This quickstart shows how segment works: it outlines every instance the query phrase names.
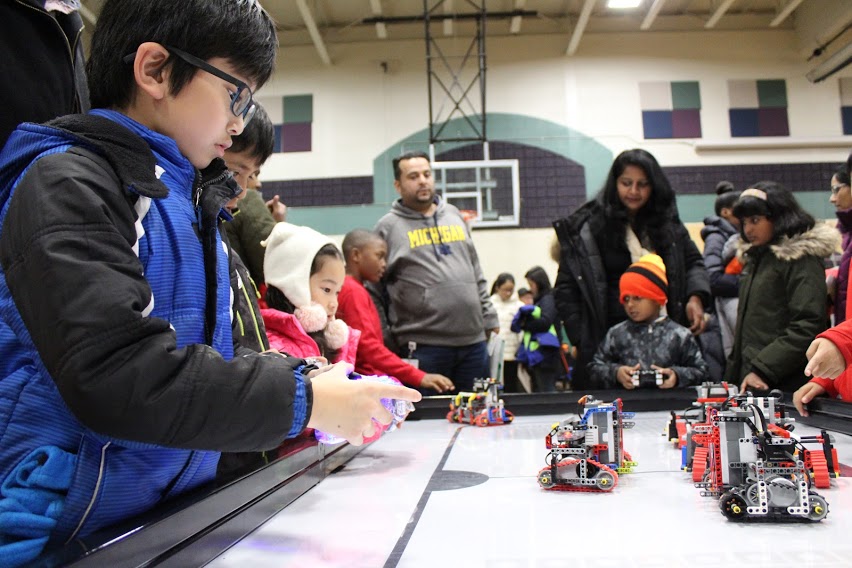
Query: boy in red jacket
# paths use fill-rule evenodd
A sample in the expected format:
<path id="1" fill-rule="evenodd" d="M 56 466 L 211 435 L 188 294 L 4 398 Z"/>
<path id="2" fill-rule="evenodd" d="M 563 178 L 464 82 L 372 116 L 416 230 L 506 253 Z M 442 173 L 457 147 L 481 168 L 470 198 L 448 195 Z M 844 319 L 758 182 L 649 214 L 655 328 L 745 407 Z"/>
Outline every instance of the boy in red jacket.
<path id="1" fill-rule="evenodd" d="M 352 328 L 360 330 L 362 334 L 358 345 L 355 364 L 355 371 L 364 375 L 389 375 L 414 388 L 427 389 L 441 393 L 450 391 L 455 388 L 451 380 L 443 375 L 427 373 L 405 362 L 384 345 L 379 315 L 369 293 L 363 285 L 363 281 L 378 282 L 386 269 L 387 243 L 375 233 L 362 229 L 355 229 L 345 236 L 342 245 L 346 266 L 346 277 L 338 298 L 338 308 L 336 316 Z"/>
<path id="2" fill-rule="evenodd" d="M 818 335 L 807 350 L 808 363 L 805 369 L 805 374 L 814 378 L 796 391 L 793 396 L 794 405 L 802 416 L 809 416 L 805 405 L 818 396 L 826 394 L 830 397 L 852 402 L 852 370 L 847 368 L 848 362 L 852 362 L 852 320 L 846 320 L 840 324 Z"/>

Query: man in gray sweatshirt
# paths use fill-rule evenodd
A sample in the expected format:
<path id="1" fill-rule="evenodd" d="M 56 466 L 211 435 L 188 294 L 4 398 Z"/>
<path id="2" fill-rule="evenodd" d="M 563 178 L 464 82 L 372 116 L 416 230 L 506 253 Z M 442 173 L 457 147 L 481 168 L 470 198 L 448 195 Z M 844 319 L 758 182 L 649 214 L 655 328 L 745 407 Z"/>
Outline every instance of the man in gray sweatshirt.
<path id="1" fill-rule="evenodd" d="M 391 302 L 389 315 L 391 330 L 404 355 L 416 358 L 420 368 L 428 373 L 438 373 L 449 377 L 460 391 L 471 391 L 474 378 L 486 377 L 488 373 L 487 333 L 499 331 L 498 317 L 490 301 L 487 286 L 469 230 L 459 210 L 436 195 L 429 158 L 424 152 L 410 152 L 393 160 L 396 190 L 401 196 L 393 205 L 390 212 L 380 219 L 375 230 L 388 244 L 387 267 L 384 278 Z"/>

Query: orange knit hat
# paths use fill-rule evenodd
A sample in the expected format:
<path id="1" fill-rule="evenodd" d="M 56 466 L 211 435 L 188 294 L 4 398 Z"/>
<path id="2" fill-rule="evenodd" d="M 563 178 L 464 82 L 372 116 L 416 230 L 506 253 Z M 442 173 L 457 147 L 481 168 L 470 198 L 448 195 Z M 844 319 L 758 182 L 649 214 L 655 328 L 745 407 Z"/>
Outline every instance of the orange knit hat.
<path id="1" fill-rule="evenodd" d="M 630 265 L 620 279 L 620 294 L 619 298 L 622 304 L 625 296 L 635 296 L 653 300 L 662 305 L 667 304 L 667 292 L 668 284 L 664 262 L 661 257 L 655 254 L 649 254 L 641 257 L 637 262 Z"/>

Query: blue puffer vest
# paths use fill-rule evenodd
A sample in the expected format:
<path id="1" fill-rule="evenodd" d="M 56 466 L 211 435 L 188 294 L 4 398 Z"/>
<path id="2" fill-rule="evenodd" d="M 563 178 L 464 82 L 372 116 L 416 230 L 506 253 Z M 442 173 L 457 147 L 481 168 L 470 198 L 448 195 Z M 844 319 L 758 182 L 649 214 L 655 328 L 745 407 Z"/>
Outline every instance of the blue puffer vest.
<path id="1" fill-rule="evenodd" d="M 36 556 L 47 542 L 61 543 L 148 510 L 160 502 L 213 479 L 219 453 L 190 451 L 108 438 L 86 428 L 70 413 L 40 358 L 9 292 L 4 273 L 0 275 L 0 399 L 0 565 L 12 565 Z M 206 341 L 204 251 L 192 224 L 198 224 L 200 212 L 192 200 L 197 171 L 178 149 L 176 143 L 113 111 L 92 111 L 128 128 L 148 142 L 162 171 L 160 179 L 169 189 L 168 197 L 151 200 L 147 211 L 137 206 L 141 220 L 138 254 L 155 299 L 150 315 L 169 321 L 175 329 L 178 348 Z M 45 155 L 64 152 L 79 142 L 66 132 L 43 125 L 24 125 L 15 133 L 0 158 L 0 228 L 5 218 L 13 192 L 29 165 Z M 217 254 L 216 276 L 217 282 L 216 325 L 212 332 L 212 346 L 228 361 L 233 357 L 230 311 L 228 262 L 225 254 Z"/>

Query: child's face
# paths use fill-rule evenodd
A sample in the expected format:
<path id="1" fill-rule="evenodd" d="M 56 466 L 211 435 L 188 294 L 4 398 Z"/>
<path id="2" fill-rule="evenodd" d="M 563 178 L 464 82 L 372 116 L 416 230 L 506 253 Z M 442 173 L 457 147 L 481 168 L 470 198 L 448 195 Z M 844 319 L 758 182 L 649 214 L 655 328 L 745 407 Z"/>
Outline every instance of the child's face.
<path id="1" fill-rule="evenodd" d="M 175 96 L 168 94 L 156 103 L 159 107 L 156 124 L 152 125 L 153 129 L 166 135 L 175 140 L 180 150 L 194 166 L 200 169 L 209 165 L 214 158 L 224 158 L 226 150 L 231 146 L 231 137 L 241 134 L 244 125 L 242 116 L 236 116 L 231 110 L 231 94 L 236 92 L 237 87 L 225 80 L 199 69 L 188 84 Z M 207 61 L 211 65 L 241 81 L 247 82 L 225 59 L 217 57 Z"/>
<path id="2" fill-rule="evenodd" d="M 534 303 L 533 296 L 531 293 L 527 293 L 520 296 L 519 297 L 520 301 L 525 304 L 527 305 L 531 305 Z"/>
<path id="3" fill-rule="evenodd" d="M 225 206 L 230 210 L 236 208 L 240 200 L 244 198 L 246 194 L 246 190 L 251 189 L 250 177 L 259 171 L 260 165 L 256 159 L 250 155 L 248 150 L 240 152 L 234 152 L 226 151 L 224 159 L 227 167 L 233 174 L 235 180 L 243 190 L 241 194 L 229 201 Z"/>
<path id="4" fill-rule="evenodd" d="M 512 281 L 508 280 L 497 288 L 497 292 L 500 298 L 504 301 L 508 301 L 511 297 L 514 291 L 515 284 Z"/>
<path id="5" fill-rule="evenodd" d="M 755 216 L 746 217 L 742 219 L 743 232 L 750 243 L 755 246 L 759 246 L 767 244 L 772 240 L 774 233 L 774 224 L 768 217 L 761 215 L 753 215 Z"/>
<path id="6" fill-rule="evenodd" d="M 625 311 L 630 320 L 637 323 L 650 323 L 659 317 L 660 309 L 660 305 L 655 301 L 650 299 L 627 295 L 623 297 Z"/>
<path id="7" fill-rule="evenodd" d="M 338 258 L 332 257 L 325 257 L 319 270 L 314 274 L 310 276 L 309 282 L 311 295 L 311 299 L 325 309 L 329 321 L 333 320 L 336 313 L 338 305 L 338 296 L 343 284 L 345 277 L 345 269 L 343 261 Z"/>
<path id="8" fill-rule="evenodd" d="M 359 249 L 359 259 L 358 264 L 361 281 L 378 282 L 384 274 L 387 264 L 387 243 L 382 239 L 376 239 L 371 241 Z"/>

